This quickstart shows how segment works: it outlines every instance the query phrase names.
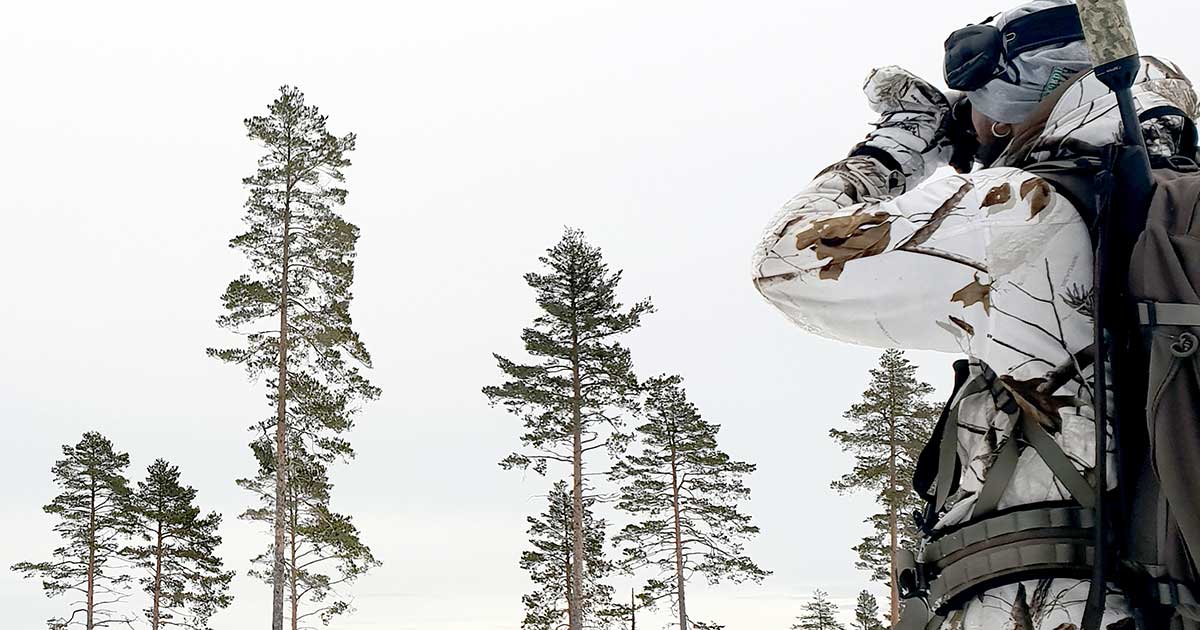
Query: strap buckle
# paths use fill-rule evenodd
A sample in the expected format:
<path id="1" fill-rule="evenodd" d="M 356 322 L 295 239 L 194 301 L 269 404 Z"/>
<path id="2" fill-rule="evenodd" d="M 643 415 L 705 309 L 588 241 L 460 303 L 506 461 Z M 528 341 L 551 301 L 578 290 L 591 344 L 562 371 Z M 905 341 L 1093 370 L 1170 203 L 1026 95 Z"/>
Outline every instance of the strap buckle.
<path id="1" fill-rule="evenodd" d="M 1171 353 L 1178 358 L 1186 358 L 1192 356 L 1200 346 L 1200 342 L 1194 334 L 1190 332 L 1182 332 L 1170 346 Z"/>

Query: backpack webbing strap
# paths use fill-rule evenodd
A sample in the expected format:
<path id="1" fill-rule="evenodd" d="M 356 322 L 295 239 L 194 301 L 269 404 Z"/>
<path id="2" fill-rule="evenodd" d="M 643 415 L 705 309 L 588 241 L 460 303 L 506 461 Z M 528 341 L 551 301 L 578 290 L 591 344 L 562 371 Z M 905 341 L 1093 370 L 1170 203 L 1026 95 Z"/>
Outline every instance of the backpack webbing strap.
<path id="1" fill-rule="evenodd" d="M 1155 584 L 1155 588 L 1152 594 L 1157 604 L 1172 611 L 1181 618 L 1191 623 L 1180 623 L 1177 627 L 1190 629 L 1195 627 L 1200 621 L 1200 600 L 1196 599 L 1195 592 L 1188 585 L 1174 581 L 1160 581 Z"/>
<path id="2" fill-rule="evenodd" d="M 917 459 L 916 466 L 912 480 L 912 486 L 919 496 L 929 504 L 924 519 L 928 522 L 922 523 L 922 529 L 926 530 L 933 525 L 929 520 L 936 497 L 936 485 L 938 476 L 940 439 L 945 430 L 949 415 L 957 399 L 957 395 L 969 377 L 969 360 L 959 359 L 953 363 L 954 384 L 950 395 L 942 410 L 930 440 L 926 443 Z M 952 477 L 952 482 L 956 479 Z"/>
<path id="3" fill-rule="evenodd" d="M 931 609 L 942 615 L 960 605 L 964 598 L 997 585 L 1047 577 L 1085 579 L 1091 575 L 1093 556 L 1089 530 L 1084 530 L 1085 535 L 1043 540 L 1031 539 L 989 548 L 966 556 L 945 568 L 938 577 L 930 582 L 929 596 Z"/>
<path id="4" fill-rule="evenodd" d="M 959 416 L 957 406 L 955 406 L 949 410 L 946 423 L 940 436 L 938 468 L 935 487 L 936 493 L 934 504 L 934 514 L 939 513 L 944 507 L 952 486 L 955 481 L 954 476 L 958 471 L 956 465 L 959 426 L 958 421 Z"/>
<path id="5" fill-rule="evenodd" d="M 1001 448 L 995 460 L 988 469 L 983 485 L 980 490 L 972 513 L 974 517 L 983 517 L 995 511 L 1003 494 L 1015 472 L 1016 466 L 1019 460 L 1020 450 L 1015 430 Z"/>
<path id="6" fill-rule="evenodd" d="M 1094 520 L 1092 510 L 1073 505 L 1014 510 L 984 518 L 956 528 L 927 543 L 921 553 L 921 560 L 917 562 L 908 554 L 899 559 L 897 577 L 902 597 L 908 600 L 899 628 L 909 630 L 939 626 L 925 626 L 927 622 L 938 620 L 979 592 L 999 585 L 1043 577 L 1085 577 L 1091 570 L 1091 539 Z"/>
<path id="7" fill-rule="evenodd" d="M 1086 508 L 1094 508 L 1096 501 L 1096 491 L 1076 469 L 1068 457 L 1037 420 L 1026 413 L 1021 413 L 1021 425 L 1025 439 L 1030 443 L 1058 480 L 1067 488 L 1073 499 Z"/>
<path id="8" fill-rule="evenodd" d="M 1091 510 L 1075 506 L 1063 506 L 1017 510 L 988 517 L 958 528 L 928 543 L 921 552 L 922 564 L 940 570 L 967 555 L 989 548 L 1016 542 L 1040 539 L 1074 538 L 1083 536 L 1094 524 L 1094 516 Z"/>
<path id="9" fill-rule="evenodd" d="M 1177 608 L 1184 607 L 1194 610 L 1200 606 L 1200 601 L 1197 600 L 1192 590 L 1185 585 L 1177 582 L 1157 582 L 1156 587 L 1157 603 L 1165 606 L 1169 606 Z"/>
<path id="10" fill-rule="evenodd" d="M 973 518 L 982 518 L 995 511 L 1016 470 L 1021 451 L 1020 443 L 1022 439 L 1033 447 L 1055 477 L 1069 492 L 1072 498 L 1083 507 L 1090 508 L 1095 505 L 1096 492 L 1079 472 L 1062 449 L 1030 413 L 1022 411 L 1007 441 L 1002 445 L 993 463 L 988 469 L 982 486 L 977 496 L 972 514 Z"/>
<path id="11" fill-rule="evenodd" d="M 1020 510 L 989 517 L 953 531 L 926 545 L 922 553 L 921 570 L 929 577 L 927 590 L 931 611 L 943 615 L 977 592 L 999 585 L 1046 576 L 1061 577 L 1074 576 L 1082 578 L 1090 574 L 1093 558 L 1091 540 L 1094 521 L 1092 510 L 1071 506 Z"/>
<path id="12" fill-rule="evenodd" d="M 985 371 L 984 378 L 966 384 L 960 387 L 949 407 L 945 424 L 941 432 L 939 443 L 939 457 L 935 489 L 936 493 L 933 513 L 937 515 L 944 507 L 952 488 L 956 486 L 956 477 L 962 469 L 957 465 L 959 433 L 959 425 L 958 402 L 967 397 L 987 390 L 992 384 Z"/>
<path id="13" fill-rule="evenodd" d="M 1137 306 L 1140 321 L 1144 325 L 1155 326 L 1160 325 L 1183 326 L 1200 326 L 1200 305 L 1195 304 L 1179 303 L 1139 302 Z"/>

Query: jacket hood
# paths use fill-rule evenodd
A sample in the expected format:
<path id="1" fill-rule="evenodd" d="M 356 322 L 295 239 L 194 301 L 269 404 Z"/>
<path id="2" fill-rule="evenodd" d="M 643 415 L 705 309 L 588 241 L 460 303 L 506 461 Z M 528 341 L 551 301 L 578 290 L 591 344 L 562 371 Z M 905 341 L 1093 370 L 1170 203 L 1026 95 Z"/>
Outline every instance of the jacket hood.
<path id="1" fill-rule="evenodd" d="M 1014 166 L 1049 160 L 1099 154 L 1101 147 L 1118 142 L 1121 137 L 1121 122 L 1115 94 L 1097 78 L 1093 71 L 1087 71 L 1062 87 L 1044 101 L 1027 122 L 1015 129 L 1013 141 L 997 161 L 997 165 Z M 1145 55 L 1131 91 L 1139 114 L 1167 106 L 1176 110 L 1143 122 L 1143 129 L 1151 154 L 1180 151 L 1179 141 L 1185 124 L 1178 111 L 1193 121 L 1200 115 L 1200 103 L 1190 81 L 1173 62 Z"/>

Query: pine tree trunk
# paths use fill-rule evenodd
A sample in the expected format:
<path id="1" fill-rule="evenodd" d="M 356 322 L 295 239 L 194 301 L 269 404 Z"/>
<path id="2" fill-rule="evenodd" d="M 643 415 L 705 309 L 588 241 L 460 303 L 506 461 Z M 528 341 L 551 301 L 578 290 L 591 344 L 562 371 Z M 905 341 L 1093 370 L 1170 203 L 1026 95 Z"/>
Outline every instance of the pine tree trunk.
<path id="1" fill-rule="evenodd" d="M 636 630 L 636 598 L 634 589 L 631 589 L 631 607 L 630 630 Z"/>
<path id="2" fill-rule="evenodd" d="M 291 512 L 289 537 L 290 545 L 290 592 L 291 614 L 291 630 L 298 630 L 298 602 L 297 579 L 297 540 L 296 536 L 298 517 L 298 498 L 292 497 L 289 508 Z"/>
<path id="3" fill-rule="evenodd" d="M 582 614 L 584 549 L 583 515 L 582 444 L 581 382 L 578 349 L 578 334 L 573 323 L 572 340 L 573 429 L 573 457 L 572 527 L 573 531 L 572 548 L 573 552 L 572 575 L 573 604 L 569 609 L 572 613 L 569 622 L 570 630 L 583 630 Z"/>
<path id="4" fill-rule="evenodd" d="M 888 506 L 890 549 L 890 573 L 891 599 L 890 604 L 891 614 L 890 621 L 893 628 L 897 624 L 899 617 L 899 598 L 897 574 L 898 539 L 897 512 L 896 502 L 894 498 L 897 485 L 897 463 L 898 451 L 896 439 L 896 419 L 895 412 L 891 411 L 889 419 L 889 443 L 890 447 L 889 464 L 889 479 Z"/>
<path id="5" fill-rule="evenodd" d="M 568 517 L 563 520 L 564 576 L 564 593 L 567 604 L 568 627 L 574 617 L 574 603 L 572 583 L 573 578 L 572 565 L 573 548 L 569 545 L 572 538 L 572 519 Z"/>
<path id="6" fill-rule="evenodd" d="M 95 626 L 94 620 L 95 588 L 96 515 L 96 497 L 95 480 L 93 477 L 91 485 L 89 513 L 88 548 L 86 609 L 86 630 L 93 630 Z"/>
<path id="7" fill-rule="evenodd" d="M 671 465 L 672 499 L 674 526 L 676 585 L 680 630 L 687 630 L 687 619 L 685 597 L 685 584 L 683 566 L 683 549 L 681 533 L 680 512 L 680 488 L 678 483 L 677 462 L 677 453 L 673 437 L 671 443 Z"/>
<path id="8" fill-rule="evenodd" d="M 291 166 L 290 137 L 287 156 L 285 203 L 283 215 L 283 238 L 281 264 L 280 323 L 277 401 L 275 500 L 272 612 L 272 630 L 283 630 L 283 614 L 285 579 L 285 565 L 284 548 L 286 543 L 285 536 L 287 467 L 286 438 L 287 353 L 288 349 L 288 291 L 290 244 L 290 201 L 292 186 L 290 170 Z"/>
<path id="9" fill-rule="evenodd" d="M 152 623 L 151 630 L 159 630 L 160 626 L 160 612 L 161 590 L 162 566 L 163 544 L 162 524 L 160 520 L 157 524 L 156 538 L 155 559 L 154 588 L 152 604 Z"/>

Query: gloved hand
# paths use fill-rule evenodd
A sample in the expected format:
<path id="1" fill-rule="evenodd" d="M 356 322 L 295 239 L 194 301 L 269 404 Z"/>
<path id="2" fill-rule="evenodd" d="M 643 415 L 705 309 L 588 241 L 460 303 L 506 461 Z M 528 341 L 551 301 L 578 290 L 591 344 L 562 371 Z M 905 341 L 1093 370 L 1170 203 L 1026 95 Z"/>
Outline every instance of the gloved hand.
<path id="1" fill-rule="evenodd" d="M 975 160 L 980 148 L 980 143 L 976 134 L 972 118 L 971 105 L 965 93 L 952 90 L 945 93 L 950 105 L 950 115 L 945 125 L 947 136 L 952 148 L 948 164 L 960 173 L 970 172 L 973 168 Z"/>
<path id="2" fill-rule="evenodd" d="M 904 191 L 913 188 L 941 166 L 948 164 L 951 153 L 951 142 L 947 132 L 951 116 L 951 104 L 948 98 L 936 87 L 897 66 L 890 66 L 872 70 L 864 85 L 864 92 L 873 111 L 881 115 L 865 141 L 856 146 L 850 155 L 864 155 L 875 157 L 887 168 L 900 171 L 904 178 Z"/>

